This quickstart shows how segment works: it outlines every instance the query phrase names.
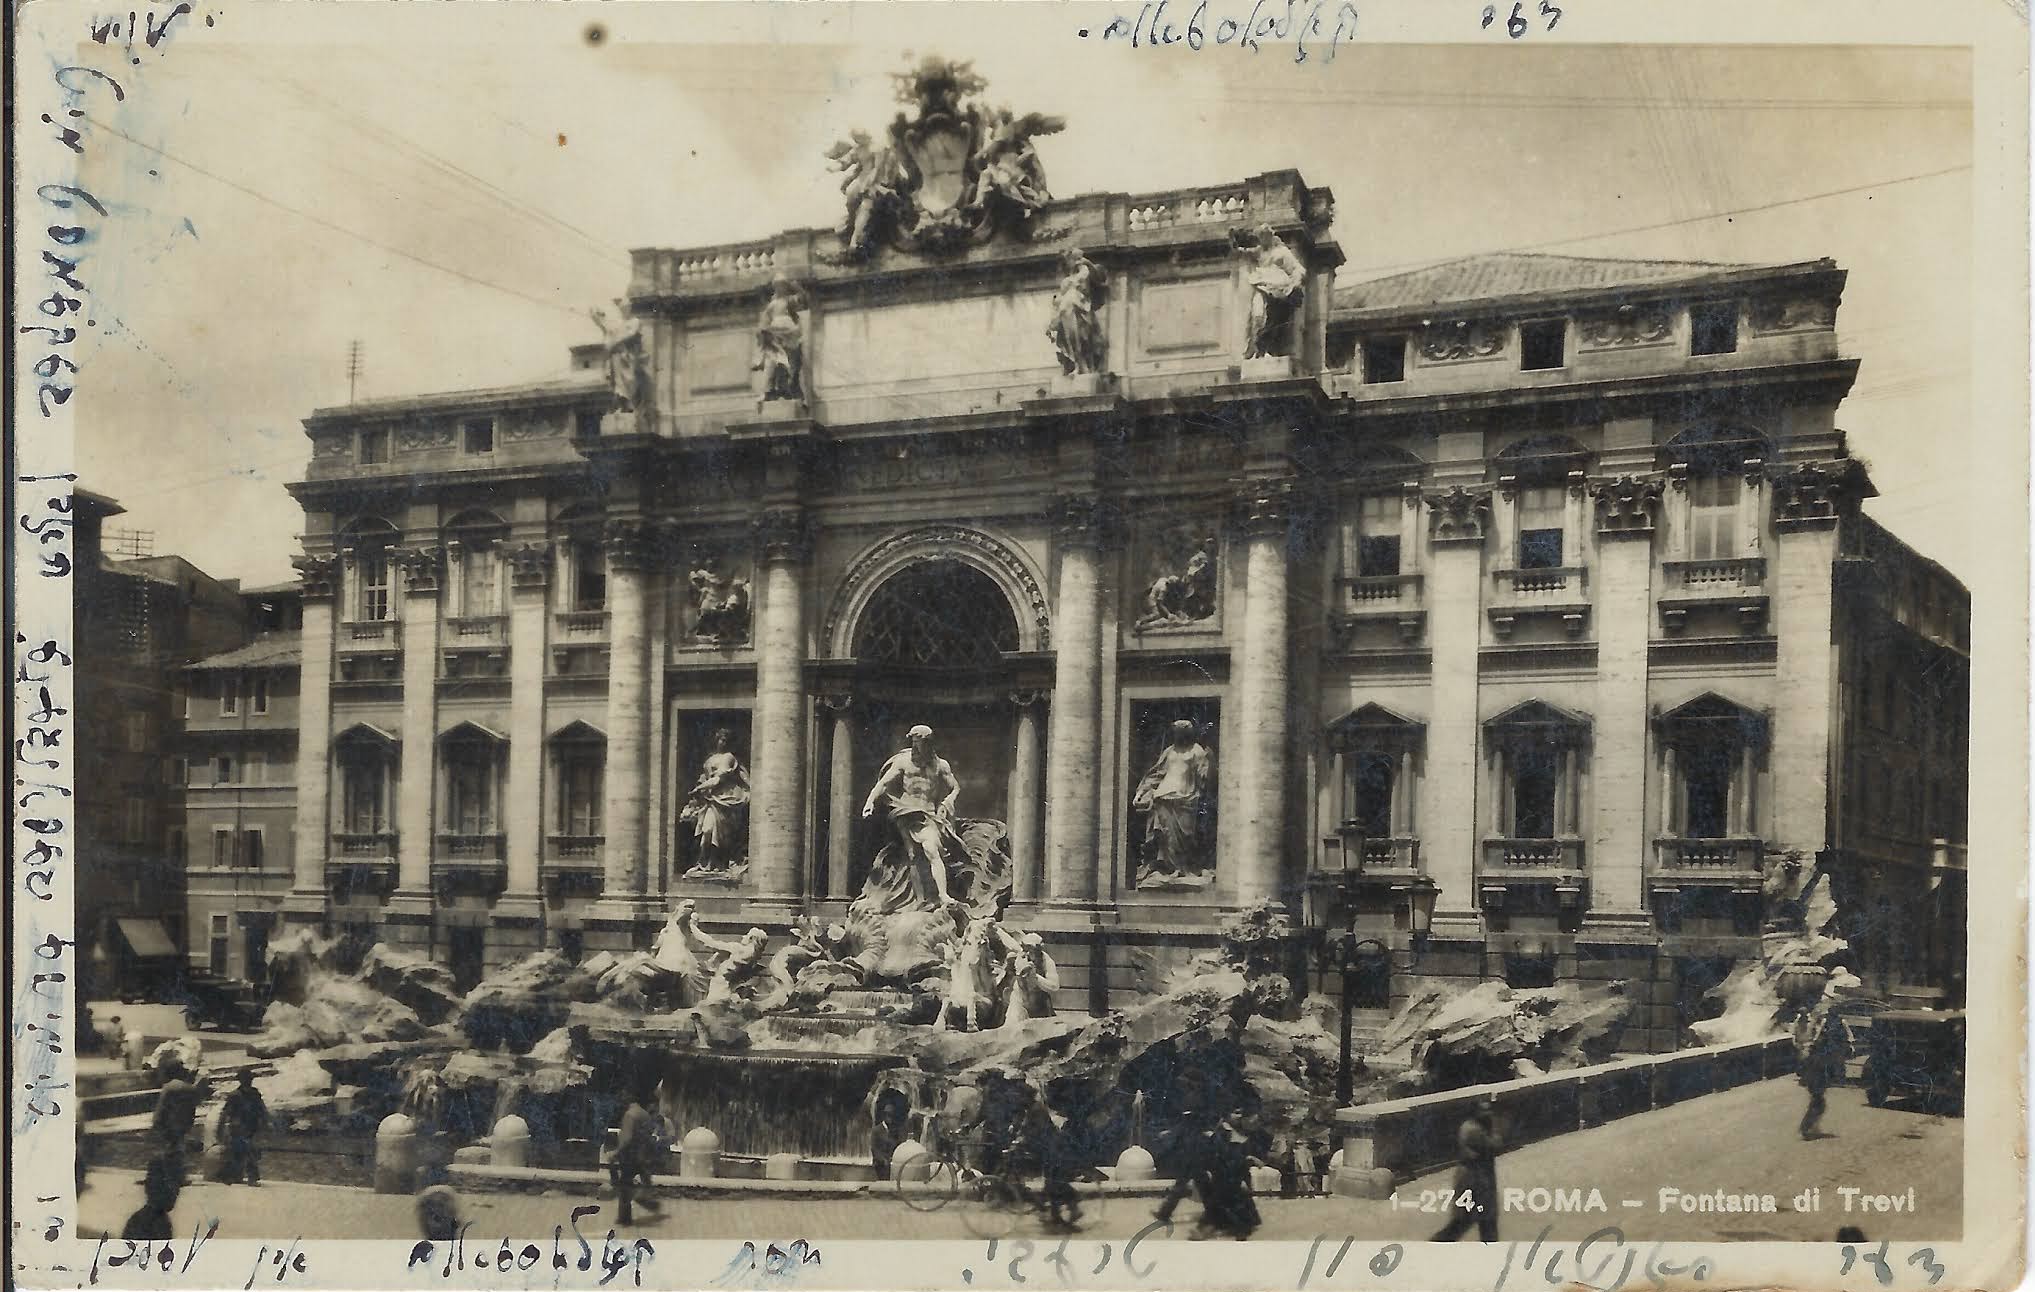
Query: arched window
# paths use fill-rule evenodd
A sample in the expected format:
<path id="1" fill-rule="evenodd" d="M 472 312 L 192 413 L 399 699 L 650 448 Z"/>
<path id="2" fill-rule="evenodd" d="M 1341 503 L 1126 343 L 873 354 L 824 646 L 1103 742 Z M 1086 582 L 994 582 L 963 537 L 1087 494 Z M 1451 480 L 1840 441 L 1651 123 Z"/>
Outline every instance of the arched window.
<path id="1" fill-rule="evenodd" d="M 448 566 L 451 570 L 453 617 L 465 619 L 490 618 L 504 614 L 500 546 L 507 536 L 507 524 L 491 512 L 471 511 L 459 515 L 445 527 Z"/>
<path id="2" fill-rule="evenodd" d="M 1710 691 L 1654 717 L 1654 739 L 1661 752 L 1661 781 L 1666 793 L 1661 811 L 1661 834 L 1670 840 L 1721 842 L 1759 838 L 1761 805 L 1759 790 L 1769 736 L 1767 716 Z M 1710 848 L 1718 853 L 1718 866 L 1733 858 L 1731 848 Z M 1696 857 L 1688 848 L 1680 848 L 1681 858 Z"/>
<path id="3" fill-rule="evenodd" d="M 1018 650 L 1018 630 L 1013 611 L 1001 588 L 987 575 L 959 560 L 936 560 L 907 568 L 890 577 L 872 596 L 858 624 L 854 641 L 856 659 L 910 669 L 970 669 L 999 664 L 1004 653 Z"/>

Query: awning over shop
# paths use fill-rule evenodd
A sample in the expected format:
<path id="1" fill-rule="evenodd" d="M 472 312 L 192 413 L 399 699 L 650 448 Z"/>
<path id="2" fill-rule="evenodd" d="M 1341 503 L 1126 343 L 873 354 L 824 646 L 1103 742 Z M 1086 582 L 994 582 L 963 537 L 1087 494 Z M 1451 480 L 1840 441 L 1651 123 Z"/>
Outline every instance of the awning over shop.
<path id="1" fill-rule="evenodd" d="M 121 936 L 134 956 L 145 959 L 156 958 L 174 958 L 177 954 L 176 947 L 162 924 L 154 919 L 116 919 L 115 924 Z"/>

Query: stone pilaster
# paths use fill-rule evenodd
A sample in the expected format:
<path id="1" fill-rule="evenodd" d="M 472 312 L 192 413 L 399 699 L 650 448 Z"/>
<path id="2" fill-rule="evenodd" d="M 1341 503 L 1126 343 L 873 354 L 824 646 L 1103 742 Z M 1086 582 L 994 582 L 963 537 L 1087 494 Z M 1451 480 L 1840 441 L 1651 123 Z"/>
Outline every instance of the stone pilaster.
<path id="1" fill-rule="evenodd" d="M 546 582 L 553 555 L 547 542 L 516 545 L 506 553 L 511 573 L 509 639 L 510 693 L 508 786 L 504 814 L 506 841 L 506 902 L 536 903 L 544 832 L 544 685 L 547 619 Z"/>
<path id="2" fill-rule="evenodd" d="M 604 537 L 609 561 L 607 593 L 610 621 L 610 668 L 607 702 L 607 760 L 604 772 L 603 823 L 604 840 L 603 901 L 626 903 L 645 894 L 648 872 L 647 795 L 652 776 L 648 714 L 651 664 L 648 647 L 647 584 L 656 544 L 651 526 L 639 518 L 611 520 Z"/>
<path id="3" fill-rule="evenodd" d="M 1830 764 L 1836 682 L 1832 648 L 1833 580 L 1841 517 L 1856 506 L 1862 469 L 1850 462 L 1831 465 L 1808 464 L 1777 473 L 1772 480 L 1775 539 L 1772 572 L 1772 614 L 1776 638 L 1776 674 L 1785 681 L 1790 699 L 1773 726 L 1771 755 L 1774 848 L 1807 854 L 1844 841 L 1832 837 L 1827 805 L 1834 774 Z"/>
<path id="4" fill-rule="evenodd" d="M 811 548 L 808 518 L 798 508 L 769 509 L 758 518 L 757 534 L 762 584 L 756 640 L 756 697 L 753 717 L 750 876 L 757 899 L 790 904 L 799 898 L 803 873 L 805 803 L 806 709 L 803 672 L 805 653 L 804 596 L 801 573 Z"/>
<path id="5" fill-rule="evenodd" d="M 1288 567 L 1292 501 L 1290 485 L 1270 483 L 1255 486 L 1242 498 L 1246 597 L 1241 652 L 1234 689 L 1241 742 L 1232 759 L 1232 773 L 1239 783 L 1236 799 L 1241 818 L 1233 828 L 1234 843 L 1230 853 L 1239 866 L 1230 886 L 1238 904 L 1283 898 L 1286 809 L 1285 797 L 1291 675 L 1288 636 Z"/>
<path id="6" fill-rule="evenodd" d="M 1438 887 L 1435 931 L 1480 932 L 1474 884 L 1479 835 L 1475 810 L 1479 740 L 1477 719 L 1483 548 L 1490 517 L 1490 492 L 1456 487 L 1427 495 L 1430 558 L 1426 586 L 1432 664 L 1432 696 L 1425 775 L 1421 788 L 1422 850 L 1426 874 Z"/>
<path id="7" fill-rule="evenodd" d="M 441 552 L 435 546 L 400 552 L 397 562 L 405 575 L 401 610 L 403 703 L 401 730 L 402 745 L 395 817 L 398 831 L 397 898 L 429 901 L 434 846 L 435 798 L 436 683 L 438 670 Z"/>
<path id="8" fill-rule="evenodd" d="M 821 705 L 828 715 L 829 792 L 827 846 L 827 897 L 845 900 L 853 895 L 850 886 L 854 859 L 852 853 L 857 806 L 854 779 L 854 737 L 851 696 L 841 694 L 821 698 Z"/>
<path id="9" fill-rule="evenodd" d="M 1098 722 L 1100 698 L 1100 598 L 1099 551 L 1102 521 L 1099 500 L 1087 494 L 1064 499 L 1058 526 L 1058 582 L 1054 639 L 1055 675 L 1049 735 L 1046 845 L 1047 897 L 1057 903 L 1092 903 L 1096 892 L 1096 839 L 1098 804 Z"/>
<path id="10" fill-rule="evenodd" d="M 1626 477 L 1596 482 L 1590 489 L 1596 504 L 1597 551 L 1593 580 L 1597 605 L 1598 653 L 1594 732 L 1595 821 L 1585 868 L 1589 878 L 1590 915 L 1633 916 L 1643 910 L 1644 877 L 1650 845 L 1646 830 L 1647 772 L 1654 763 L 1648 748 L 1648 649 L 1654 615 L 1652 586 L 1653 542 L 1662 484 L 1658 479 Z"/>
<path id="11" fill-rule="evenodd" d="M 1019 691 L 1011 697 L 1016 712 L 1015 755 L 1007 813 L 1010 849 L 1014 865 L 1013 900 L 1028 903 L 1039 900 L 1041 881 L 1042 752 L 1041 711 L 1046 697 L 1038 691 Z"/>
<path id="12" fill-rule="evenodd" d="M 294 561 L 303 578 L 303 619 L 300 685 L 294 858 L 292 890 L 285 904 L 286 917 L 294 922 L 323 922 L 326 909 L 325 863 L 331 844 L 331 685 L 335 624 L 334 606 L 338 558 L 330 555 L 304 556 Z"/>

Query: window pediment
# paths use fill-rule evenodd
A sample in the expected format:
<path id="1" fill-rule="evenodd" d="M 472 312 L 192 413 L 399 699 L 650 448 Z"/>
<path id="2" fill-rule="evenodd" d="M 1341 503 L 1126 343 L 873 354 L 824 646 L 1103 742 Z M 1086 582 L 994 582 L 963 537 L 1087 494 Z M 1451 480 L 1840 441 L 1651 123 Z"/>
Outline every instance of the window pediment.
<path id="1" fill-rule="evenodd" d="M 1416 748 L 1424 741 L 1425 724 L 1371 701 L 1329 723 L 1327 731 L 1332 747 L 1343 750 Z"/>

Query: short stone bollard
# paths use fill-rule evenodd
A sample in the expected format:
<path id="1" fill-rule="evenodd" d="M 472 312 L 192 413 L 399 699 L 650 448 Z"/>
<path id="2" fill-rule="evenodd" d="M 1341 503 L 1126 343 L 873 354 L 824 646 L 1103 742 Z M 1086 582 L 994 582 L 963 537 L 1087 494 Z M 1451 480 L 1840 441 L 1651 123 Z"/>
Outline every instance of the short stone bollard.
<path id="1" fill-rule="evenodd" d="M 802 1160 L 798 1154 L 786 1152 L 769 1155 L 765 1161 L 765 1178 L 771 1180 L 795 1180 L 800 1178 Z"/>
<path id="2" fill-rule="evenodd" d="M 688 1179 L 711 1179 L 718 1175 L 720 1148 L 719 1137 L 712 1131 L 704 1126 L 696 1127 L 685 1134 L 681 1142 L 680 1177 Z"/>
<path id="3" fill-rule="evenodd" d="M 528 1162 L 531 1134 L 527 1121 L 511 1113 L 499 1119 L 494 1126 L 489 1143 L 491 1166 L 525 1167 Z"/>
<path id="4" fill-rule="evenodd" d="M 1117 1161 L 1114 1178 L 1115 1182 L 1132 1183 L 1150 1181 L 1156 1177 L 1155 1162 L 1150 1152 L 1139 1146 L 1132 1145 L 1122 1153 Z"/>
<path id="5" fill-rule="evenodd" d="M 1343 1148 L 1337 1148 L 1329 1158 L 1328 1170 L 1331 1174 L 1341 1171 L 1344 1159 L 1344 1152 Z"/>
<path id="6" fill-rule="evenodd" d="M 1251 1190 L 1255 1194 L 1278 1194 L 1281 1188 L 1281 1175 L 1277 1168 L 1269 1166 L 1255 1166 L 1250 1169 Z"/>
<path id="7" fill-rule="evenodd" d="M 893 1154 L 890 1165 L 890 1178 L 893 1183 L 924 1183 L 930 1179 L 932 1163 L 929 1153 L 923 1144 L 914 1139 L 908 1139 L 898 1145 Z"/>
<path id="8" fill-rule="evenodd" d="M 140 1071 L 148 1054 L 146 1038 L 138 1031 L 129 1031 L 122 1036 L 122 1056 L 124 1068 L 129 1071 Z"/>
<path id="9" fill-rule="evenodd" d="M 416 1126 L 412 1118 L 400 1113 L 392 1113 L 382 1120 L 376 1131 L 373 1176 L 375 1193 L 406 1194 L 414 1193 L 418 1162 Z"/>

